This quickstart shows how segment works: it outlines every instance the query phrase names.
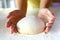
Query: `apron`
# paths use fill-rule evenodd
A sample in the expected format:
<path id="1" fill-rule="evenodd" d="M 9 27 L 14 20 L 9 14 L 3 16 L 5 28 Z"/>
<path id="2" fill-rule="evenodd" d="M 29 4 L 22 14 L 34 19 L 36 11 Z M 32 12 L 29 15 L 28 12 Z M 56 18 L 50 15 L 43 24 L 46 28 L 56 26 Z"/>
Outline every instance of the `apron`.
<path id="1" fill-rule="evenodd" d="M 27 3 L 28 1 L 27 6 L 27 12 L 26 16 L 28 16 L 32 15 L 37 16 L 39 10 L 40 4 L 40 0 L 28 0 Z"/>
<path id="2" fill-rule="evenodd" d="M 34 8 L 39 8 L 40 2 L 40 0 L 28 0 L 28 8 L 29 6 L 29 5 L 33 7 Z"/>

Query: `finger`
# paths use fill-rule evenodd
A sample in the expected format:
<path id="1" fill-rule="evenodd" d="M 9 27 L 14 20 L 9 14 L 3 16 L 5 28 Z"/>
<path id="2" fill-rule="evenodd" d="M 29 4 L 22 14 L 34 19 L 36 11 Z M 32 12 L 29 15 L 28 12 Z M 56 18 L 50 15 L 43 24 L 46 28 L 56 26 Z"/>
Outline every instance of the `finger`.
<path id="1" fill-rule="evenodd" d="M 53 12 L 47 9 L 46 15 L 47 14 L 49 18 L 54 18 L 55 19 L 56 18 Z"/>
<path id="2" fill-rule="evenodd" d="M 7 20 L 6 27 L 8 28 L 12 25 L 14 21 L 13 22 L 13 17 L 11 17 Z"/>
<path id="3" fill-rule="evenodd" d="M 12 16 L 12 12 L 10 12 L 7 17 L 8 18 L 10 18 Z"/>
<path id="4" fill-rule="evenodd" d="M 18 31 L 17 26 L 13 25 L 11 27 L 11 34 L 19 32 Z"/>
<path id="5" fill-rule="evenodd" d="M 17 11 L 15 10 L 11 12 L 10 12 L 8 16 L 6 17 L 9 18 L 14 15 L 15 15 L 15 11 Z"/>
<path id="6" fill-rule="evenodd" d="M 48 27 L 52 26 L 54 22 L 56 17 L 50 17 L 47 23 L 46 24 L 47 28 Z"/>
<path id="7" fill-rule="evenodd" d="M 20 14 L 20 10 L 15 10 L 11 12 L 10 12 L 8 16 L 6 17 L 9 18 L 12 16 L 15 16 Z M 17 15 L 17 13 L 18 13 L 18 14 Z"/>
<path id="8" fill-rule="evenodd" d="M 44 31 L 46 33 L 50 32 L 49 31 L 52 27 L 53 23 L 51 22 L 52 23 L 48 23 L 50 22 L 46 23 L 46 27 Z"/>
<path id="9" fill-rule="evenodd" d="M 12 23 L 9 19 L 6 24 L 6 26 L 8 29 L 11 25 Z"/>
<path id="10" fill-rule="evenodd" d="M 44 32 L 47 34 L 49 32 L 50 28 L 48 27 L 47 26 Z"/>
<path id="11" fill-rule="evenodd" d="M 46 26 L 48 27 L 51 27 L 53 24 L 55 20 L 54 18 L 50 18 L 50 21 L 49 19 L 47 24 L 46 22 Z"/>
<path id="12" fill-rule="evenodd" d="M 16 24 L 17 20 L 17 18 L 13 16 L 9 18 L 9 20 L 12 24 Z"/>
<path id="13" fill-rule="evenodd" d="M 49 22 L 47 23 L 46 24 L 46 28 L 44 32 L 47 33 L 48 33 L 51 28 L 52 28 L 53 22 Z"/>
<path id="14" fill-rule="evenodd" d="M 47 27 L 51 28 L 53 24 L 54 23 L 46 23 L 46 27 Z"/>
<path id="15" fill-rule="evenodd" d="M 51 11 L 46 12 L 48 13 L 48 16 L 55 18 L 54 12 L 53 14 Z"/>

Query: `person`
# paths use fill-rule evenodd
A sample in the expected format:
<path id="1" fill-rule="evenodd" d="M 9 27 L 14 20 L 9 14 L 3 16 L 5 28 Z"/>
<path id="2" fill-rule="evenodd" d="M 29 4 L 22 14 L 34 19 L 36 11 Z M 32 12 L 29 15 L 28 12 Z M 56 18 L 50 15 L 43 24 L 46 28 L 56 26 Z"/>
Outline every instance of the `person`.
<path id="1" fill-rule="evenodd" d="M 27 5 L 28 4 L 27 1 L 31 2 L 31 3 L 33 3 L 33 5 L 31 4 L 34 8 L 39 8 L 40 9 L 38 15 L 37 15 L 40 18 L 41 17 L 45 24 L 46 28 L 44 30 L 45 33 L 48 33 L 49 30 L 49 31 L 52 26 L 56 17 L 55 16 L 54 13 L 48 9 L 51 4 L 52 0 L 49 1 L 49 0 L 16 0 L 16 6 L 17 6 L 18 10 L 15 10 L 9 13 L 9 15 L 7 16 L 7 18 L 8 19 L 6 23 L 6 26 L 7 28 L 11 28 L 11 33 L 17 33 L 18 32 L 17 23 L 18 21 L 21 20 L 22 18 L 26 16 L 26 11 L 27 11 Z M 41 14 L 47 17 L 46 18 L 40 16 Z M 48 20 L 46 18 L 48 18 Z M 37 2 L 35 3 L 35 2 Z M 39 4 L 39 5 L 38 5 Z M 47 20 L 47 21 L 46 20 Z"/>

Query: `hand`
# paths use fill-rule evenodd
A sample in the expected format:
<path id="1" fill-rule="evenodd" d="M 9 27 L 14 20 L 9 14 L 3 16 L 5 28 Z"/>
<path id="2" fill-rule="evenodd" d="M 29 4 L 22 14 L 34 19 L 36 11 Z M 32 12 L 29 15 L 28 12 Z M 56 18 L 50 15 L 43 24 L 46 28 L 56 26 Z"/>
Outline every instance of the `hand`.
<path id="1" fill-rule="evenodd" d="M 42 19 L 44 21 L 45 25 L 45 27 L 44 32 L 47 33 L 48 33 L 48 32 L 52 26 L 56 17 L 55 17 L 54 13 L 52 13 L 49 9 L 45 8 L 41 9 L 39 11 L 38 17 Z"/>
<path id="2" fill-rule="evenodd" d="M 26 15 L 22 15 L 24 14 L 19 10 L 15 10 L 11 12 L 10 12 L 8 16 L 7 17 L 8 21 L 7 19 L 6 27 L 9 28 L 11 28 L 11 33 L 17 33 L 18 31 L 17 26 L 17 22 L 25 16 Z"/>

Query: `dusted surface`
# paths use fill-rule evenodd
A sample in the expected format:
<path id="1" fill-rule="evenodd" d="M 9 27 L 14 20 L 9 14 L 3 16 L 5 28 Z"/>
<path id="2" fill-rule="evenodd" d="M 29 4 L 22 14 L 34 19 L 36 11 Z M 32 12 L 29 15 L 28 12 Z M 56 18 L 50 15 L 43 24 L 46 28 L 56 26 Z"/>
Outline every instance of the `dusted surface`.
<path id="1" fill-rule="evenodd" d="M 45 33 L 34 35 L 24 35 L 20 34 L 12 35 L 10 34 L 10 30 L 5 27 L 4 25 L 6 21 L 6 17 L 5 19 L 6 15 L 9 15 L 6 13 L 8 13 L 10 9 L 8 10 L 4 10 L 0 11 L 0 40 L 60 40 L 60 7 L 55 7 L 50 9 L 55 13 L 56 17 L 56 19 L 53 26 L 49 32 L 48 34 L 43 34 Z"/>

